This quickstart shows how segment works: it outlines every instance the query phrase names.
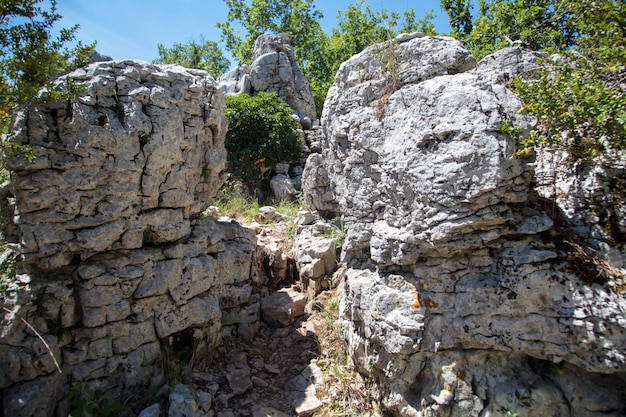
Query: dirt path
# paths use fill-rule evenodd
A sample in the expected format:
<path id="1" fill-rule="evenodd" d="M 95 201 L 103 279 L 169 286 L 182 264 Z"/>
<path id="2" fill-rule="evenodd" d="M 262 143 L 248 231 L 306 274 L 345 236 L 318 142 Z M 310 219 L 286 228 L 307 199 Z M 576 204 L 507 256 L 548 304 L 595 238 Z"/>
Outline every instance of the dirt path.
<path id="1" fill-rule="evenodd" d="M 210 352 L 210 357 L 197 352 L 179 362 L 180 381 L 196 392 L 197 415 L 201 417 L 274 417 L 309 416 L 319 417 L 342 416 L 381 416 L 369 390 L 360 375 L 353 370 L 349 363 L 338 317 L 339 297 L 340 288 L 336 288 L 319 294 L 309 305 L 306 313 L 296 319 L 294 323 L 286 327 L 275 327 L 261 320 L 260 327 L 253 340 L 249 342 L 236 338 L 225 338 L 217 351 Z M 264 244 L 271 241 L 280 246 L 280 251 L 293 257 L 293 238 L 289 236 L 287 224 L 278 223 L 269 225 L 255 225 L 257 237 Z M 168 399 L 172 403 L 171 387 L 167 386 L 167 390 L 162 388 L 160 402 L 165 405 Z M 172 412 L 170 407 L 168 417 L 192 417 L 182 410 Z M 281 286 L 300 288 L 299 282 L 286 280 Z"/>

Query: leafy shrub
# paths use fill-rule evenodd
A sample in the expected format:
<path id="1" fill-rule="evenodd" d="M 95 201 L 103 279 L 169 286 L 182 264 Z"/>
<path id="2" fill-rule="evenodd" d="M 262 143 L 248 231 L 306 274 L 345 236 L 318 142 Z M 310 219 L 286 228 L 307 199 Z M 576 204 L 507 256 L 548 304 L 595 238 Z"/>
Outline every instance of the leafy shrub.
<path id="1" fill-rule="evenodd" d="M 568 25 L 578 36 L 574 48 L 562 51 L 560 60 L 543 63 L 544 67 L 531 82 L 515 81 L 516 90 L 524 102 L 525 109 L 538 118 L 538 125 L 529 138 L 522 142 L 523 147 L 561 147 L 567 150 L 572 162 L 588 160 L 597 156 L 610 149 L 620 151 L 626 149 L 626 70 L 626 2 L 613 0 L 601 2 L 589 0 L 577 0 L 563 3 L 564 11 L 569 17 Z"/>
<path id="2" fill-rule="evenodd" d="M 226 114 L 229 124 L 229 129 L 226 136 L 225 145 L 228 152 L 227 160 L 230 173 L 245 184 L 251 190 L 256 189 L 264 178 L 265 174 L 275 167 L 277 163 L 294 160 L 300 156 L 302 139 L 297 130 L 299 125 L 292 116 L 290 107 L 274 93 L 265 93 L 261 92 L 255 96 L 242 95 L 226 97 Z"/>
<path id="3" fill-rule="evenodd" d="M 607 148 L 621 150 L 626 149 L 626 97 L 620 89 L 609 85 L 603 80 L 595 77 L 581 67 L 575 68 L 560 63 L 550 71 L 546 70 L 541 73 L 538 79 L 530 83 L 517 79 L 515 83 L 516 90 L 524 102 L 524 109 L 538 117 L 538 125 L 528 138 L 522 140 L 523 147 L 564 147 L 568 152 L 572 161 L 591 159 L 605 152 Z"/>

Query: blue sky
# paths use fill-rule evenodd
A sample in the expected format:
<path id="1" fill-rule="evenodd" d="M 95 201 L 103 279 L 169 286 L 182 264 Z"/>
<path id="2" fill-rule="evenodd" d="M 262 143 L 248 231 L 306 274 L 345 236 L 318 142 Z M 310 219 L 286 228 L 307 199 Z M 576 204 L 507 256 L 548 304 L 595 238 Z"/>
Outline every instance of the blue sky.
<path id="1" fill-rule="evenodd" d="M 161 43 L 168 47 L 175 43 L 184 43 L 194 39 L 198 41 L 202 35 L 207 40 L 219 41 L 220 32 L 215 26 L 216 22 L 225 21 L 228 10 L 223 1 L 218 0 L 57 0 L 58 12 L 64 17 L 59 26 L 67 27 L 77 24 L 81 25 L 76 37 L 86 43 L 97 41 L 97 50 L 101 53 L 117 59 L 138 59 L 150 61 L 158 56 L 157 44 Z M 438 0 L 372 0 L 366 2 L 374 11 L 382 8 L 400 12 L 411 7 L 415 9 L 416 17 L 423 17 L 428 11 L 433 10 L 437 16 L 435 23 L 440 32 L 449 32 L 447 16 L 440 8 Z M 315 0 L 313 5 L 324 14 L 322 25 L 327 34 L 336 24 L 337 9 L 345 10 L 349 4 L 355 4 L 357 0 Z"/>

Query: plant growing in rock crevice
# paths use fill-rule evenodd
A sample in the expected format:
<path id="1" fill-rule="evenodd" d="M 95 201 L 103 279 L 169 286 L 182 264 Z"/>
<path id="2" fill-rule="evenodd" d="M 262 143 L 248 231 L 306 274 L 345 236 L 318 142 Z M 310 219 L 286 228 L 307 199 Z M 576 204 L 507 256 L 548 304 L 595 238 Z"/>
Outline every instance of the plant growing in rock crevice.
<path id="1" fill-rule="evenodd" d="M 616 293 L 621 294 L 626 286 L 626 278 L 622 272 L 615 268 L 608 262 L 595 256 L 589 254 L 580 244 L 570 241 L 564 241 L 570 248 L 567 257 L 567 261 L 566 272 L 574 274 L 587 284 L 590 285 L 594 284 L 607 285 Z"/>

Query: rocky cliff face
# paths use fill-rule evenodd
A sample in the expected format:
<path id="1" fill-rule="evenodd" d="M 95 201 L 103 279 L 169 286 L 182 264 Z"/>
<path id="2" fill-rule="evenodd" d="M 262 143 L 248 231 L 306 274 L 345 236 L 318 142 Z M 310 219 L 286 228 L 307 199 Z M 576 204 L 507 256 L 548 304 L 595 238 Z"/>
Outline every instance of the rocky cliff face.
<path id="1" fill-rule="evenodd" d="M 515 142 L 500 129 L 505 121 L 528 132 L 535 120 L 517 111 L 521 104 L 506 83 L 534 66 L 536 56 L 519 49 L 504 50 L 477 65 L 472 55 L 453 39 L 412 34 L 367 49 L 342 65 L 324 106 L 322 153 L 309 156 L 303 182 L 307 205 L 329 216 L 341 215 L 347 235 L 341 258 L 348 264 L 342 306 L 344 326 L 353 357 L 361 369 L 381 384 L 385 406 L 396 414 L 409 416 L 550 415 L 623 415 L 626 396 L 626 300 L 623 295 L 623 274 L 618 270 L 624 259 L 621 240 L 603 241 L 617 260 L 603 279 L 591 281 L 572 270 L 572 252 L 561 232 L 570 225 L 572 211 L 559 218 L 534 187 L 536 179 L 531 161 L 513 157 Z M 610 196 L 590 191 L 597 200 L 623 201 L 623 191 L 615 188 Z M 614 225 L 623 226 L 620 209 L 610 211 Z M 623 163 L 612 167 L 623 175 Z"/>
<path id="2" fill-rule="evenodd" d="M 71 81 L 83 87 L 81 95 L 71 102 L 44 105 L 19 115 L 9 140 L 31 146 L 36 159 L 32 164 L 15 155 L 6 161 L 12 171 L 10 184 L 4 184 L 3 195 L 11 204 L 2 211 L 11 222 L 7 227 L 7 238 L 24 260 L 16 280 L 4 294 L 0 346 L 0 388 L 3 394 L 4 416 L 50 416 L 71 382 L 120 390 L 146 377 L 165 347 L 184 342 L 212 350 L 223 335 L 238 334 L 246 339 L 253 336 L 260 317 L 259 289 L 264 282 L 259 272 L 254 233 L 234 223 L 218 222 L 201 214 L 215 198 L 222 181 L 225 164 L 224 138 L 227 125 L 222 94 L 208 73 L 174 66 L 155 66 L 138 61 L 96 63 L 60 79 L 60 85 Z M 58 370 L 49 352 L 21 318 L 27 318 L 44 337 L 58 361 Z"/>

